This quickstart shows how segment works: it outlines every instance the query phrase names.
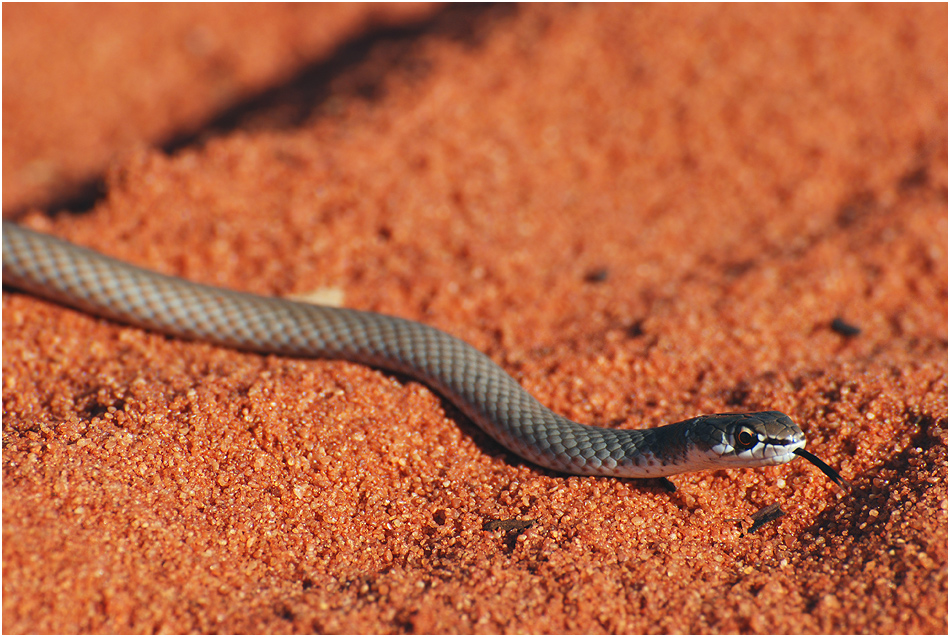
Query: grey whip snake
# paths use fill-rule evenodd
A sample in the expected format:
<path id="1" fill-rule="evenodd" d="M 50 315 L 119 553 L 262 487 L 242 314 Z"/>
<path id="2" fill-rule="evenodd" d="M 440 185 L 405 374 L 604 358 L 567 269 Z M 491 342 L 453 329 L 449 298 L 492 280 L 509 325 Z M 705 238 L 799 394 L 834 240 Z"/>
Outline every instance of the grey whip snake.
<path id="1" fill-rule="evenodd" d="M 564 418 L 542 405 L 486 355 L 447 333 L 413 321 L 365 311 L 318 306 L 215 288 L 151 272 L 5 221 L 3 225 L 3 283 L 103 317 L 182 338 L 206 341 L 238 349 L 292 356 L 343 359 L 400 372 L 422 381 L 450 400 L 476 424 L 507 449 L 538 465 L 565 473 L 643 478 L 664 476 L 696 470 L 783 464 L 798 455 L 808 458 L 840 485 L 844 481 L 826 465 L 804 450 L 806 439 L 801 429 L 785 414 L 775 411 L 735 414 L 705 415 L 650 430 L 620 430 L 583 425 Z"/>

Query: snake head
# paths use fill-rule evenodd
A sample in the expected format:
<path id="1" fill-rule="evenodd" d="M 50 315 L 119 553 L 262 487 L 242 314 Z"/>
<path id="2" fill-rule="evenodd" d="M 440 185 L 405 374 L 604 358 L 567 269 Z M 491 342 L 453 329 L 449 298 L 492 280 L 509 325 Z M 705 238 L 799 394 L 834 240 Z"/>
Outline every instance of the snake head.
<path id="1" fill-rule="evenodd" d="M 715 458 L 709 468 L 770 466 L 788 462 L 796 456 L 795 452 L 805 446 L 806 440 L 804 433 L 786 414 L 774 411 L 740 414 L 720 414 L 704 416 L 694 419 L 704 426 L 691 428 L 693 445 L 697 458 Z"/>
<path id="2" fill-rule="evenodd" d="M 833 469 L 817 457 L 805 450 L 806 439 L 801 429 L 786 415 L 780 412 L 770 411 L 744 414 L 722 414 L 700 417 L 693 420 L 702 422 L 703 427 L 691 428 L 687 436 L 693 441 L 692 452 L 697 463 L 702 459 L 713 457 L 717 460 L 708 464 L 708 468 L 735 467 L 753 467 L 783 464 L 798 456 L 808 460 L 845 491 L 852 491 L 852 486 Z"/>

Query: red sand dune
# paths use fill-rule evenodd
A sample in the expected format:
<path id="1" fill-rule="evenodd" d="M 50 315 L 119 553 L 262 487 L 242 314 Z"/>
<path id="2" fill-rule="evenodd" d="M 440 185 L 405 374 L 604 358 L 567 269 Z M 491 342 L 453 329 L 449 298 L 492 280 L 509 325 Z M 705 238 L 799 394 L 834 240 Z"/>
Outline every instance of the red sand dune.
<path id="1" fill-rule="evenodd" d="M 101 320 L 5 288 L 3 296 L 3 629 L 7 632 L 947 632 L 947 6 L 937 5 L 378 7 L 373 6 L 3 6 L 4 215 L 136 264 L 206 283 L 271 295 L 337 294 L 345 305 L 408 317 L 448 330 L 489 354 L 544 403 L 579 422 L 644 428 L 707 412 L 777 409 L 790 414 L 808 433 L 809 447 L 862 491 L 846 496 L 808 463 L 677 475 L 674 494 L 651 482 L 557 476 L 507 455 L 427 386 L 356 364 L 262 356 L 177 340 Z M 750 533 L 751 515 L 775 502 L 786 515 Z M 836 316 L 862 330 L 854 337 L 831 329 Z"/>

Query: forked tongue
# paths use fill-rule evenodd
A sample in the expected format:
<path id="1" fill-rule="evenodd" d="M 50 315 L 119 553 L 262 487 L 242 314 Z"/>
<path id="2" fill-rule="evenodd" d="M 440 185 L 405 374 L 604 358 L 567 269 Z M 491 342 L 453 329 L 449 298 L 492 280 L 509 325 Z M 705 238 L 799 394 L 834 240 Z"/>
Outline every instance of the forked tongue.
<path id="1" fill-rule="evenodd" d="M 819 458 L 802 448 L 797 448 L 793 453 L 804 458 L 813 464 L 829 478 L 833 481 L 840 487 L 848 492 L 852 491 L 852 487 L 850 483 L 845 480 L 833 469 Z"/>

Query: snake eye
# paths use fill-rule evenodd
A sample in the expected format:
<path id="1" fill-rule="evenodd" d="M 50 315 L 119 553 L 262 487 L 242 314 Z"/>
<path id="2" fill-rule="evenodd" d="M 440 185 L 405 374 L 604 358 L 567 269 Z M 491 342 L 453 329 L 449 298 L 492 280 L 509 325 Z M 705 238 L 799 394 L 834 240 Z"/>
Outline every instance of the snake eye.
<path id="1" fill-rule="evenodd" d="M 758 442 L 758 438 L 752 430 L 744 427 L 745 428 L 740 429 L 736 435 L 737 446 L 743 450 L 751 449 Z"/>

